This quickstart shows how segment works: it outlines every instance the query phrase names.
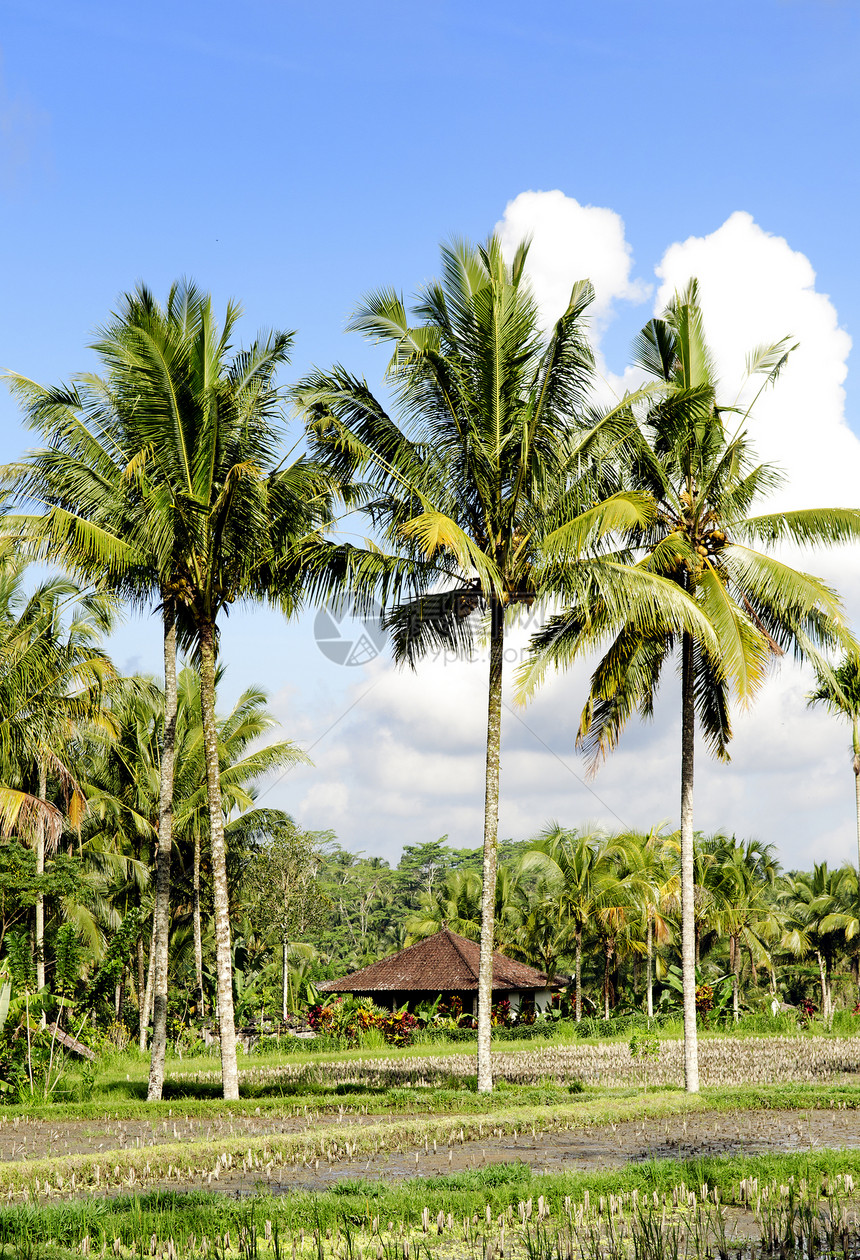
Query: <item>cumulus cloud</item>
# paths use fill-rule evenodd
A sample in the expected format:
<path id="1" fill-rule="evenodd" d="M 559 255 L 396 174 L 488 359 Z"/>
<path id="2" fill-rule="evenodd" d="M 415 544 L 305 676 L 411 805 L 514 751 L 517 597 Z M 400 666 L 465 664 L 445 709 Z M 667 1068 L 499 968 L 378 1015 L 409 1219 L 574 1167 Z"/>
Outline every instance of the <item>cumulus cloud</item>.
<path id="1" fill-rule="evenodd" d="M 660 283 L 654 309 L 661 310 L 677 288 L 683 287 L 691 276 L 697 276 L 708 339 L 714 350 L 727 398 L 743 378 L 745 355 L 752 347 L 788 336 L 798 344 L 776 386 L 761 397 L 755 407 L 750 431 L 761 458 L 778 463 L 786 473 L 786 485 L 776 501 L 781 506 L 856 505 L 860 496 L 860 443 L 845 421 L 845 382 L 851 338 L 839 325 L 837 311 L 827 295 L 816 290 L 814 269 L 806 255 L 792 249 L 784 238 L 768 233 L 746 212 L 736 212 L 712 234 L 671 245 L 656 270 Z"/>
<path id="2" fill-rule="evenodd" d="M 547 324 L 554 322 L 566 309 L 573 283 L 586 277 L 591 280 L 596 294 L 592 314 L 597 335 L 612 318 L 618 301 L 641 302 L 650 294 L 651 287 L 631 277 L 633 262 L 632 250 L 626 240 L 624 223 L 620 215 L 608 208 L 582 204 L 558 190 L 523 192 L 509 202 L 497 229 L 507 254 L 511 254 L 524 238 L 532 237 L 527 271 Z"/>
<path id="3" fill-rule="evenodd" d="M 448 833 L 453 844 L 475 846 L 481 842 L 486 691 L 486 662 L 427 662 L 411 675 L 381 657 L 354 676 L 342 669 L 343 687 L 328 682 L 330 701 L 304 716 L 308 731 L 321 730 L 358 698 L 361 702 L 314 750 L 316 769 L 295 771 L 286 802 L 308 826 L 333 826 L 347 846 L 395 858 L 402 845 Z M 670 245 L 655 267 L 655 311 L 692 275 L 698 277 L 709 338 L 727 394 L 738 388 L 748 349 L 790 334 L 799 344 L 777 386 L 760 399 L 751 430 L 761 458 L 781 464 L 788 477 L 779 505 L 857 504 L 860 482 L 860 443 L 846 422 L 844 386 L 851 343 L 828 296 L 817 290 L 811 261 L 740 211 L 710 234 Z M 786 864 L 807 865 L 813 858 L 838 863 L 855 854 L 852 781 L 847 730 L 825 715 L 806 710 L 809 676 L 785 661 L 749 711 L 736 714 L 731 765 L 716 765 L 700 753 L 697 772 L 696 825 L 706 831 L 721 827 L 777 845 Z M 549 681 L 529 708 L 517 711 L 508 685 L 503 723 L 501 834 L 525 838 L 554 816 L 571 825 L 593 818 L 612 826 L 646 827 L 677 816 L 679 731 L 677 678 L 666 676 L 654 725 L 630 724 L 619 748 L 589 785 L 573 739 L 587 686 L 588 662 L 580 662 L 573 671 Z M 564 308 L 572 281 L 588 274 L 597 290 L 595 337 L 626 307 L 641 303 L 648 287 L 633 277 L 633 260 L 621 218 L 609 208 L 585 206 L 558 191 L 522 193 L 507 205 L 499 228 L 507 249 L 531 233 L 530 277 L 548 323 Z M 852 622 L 860 625 L 860 566 L 851 550 L 803 558 L 804 566 L 831 580 L 843 592 Z M 525 634 L 512 638 L 512 652 L 521 651 Z M 288 701 L 295 735 L 295 696 Z"/>

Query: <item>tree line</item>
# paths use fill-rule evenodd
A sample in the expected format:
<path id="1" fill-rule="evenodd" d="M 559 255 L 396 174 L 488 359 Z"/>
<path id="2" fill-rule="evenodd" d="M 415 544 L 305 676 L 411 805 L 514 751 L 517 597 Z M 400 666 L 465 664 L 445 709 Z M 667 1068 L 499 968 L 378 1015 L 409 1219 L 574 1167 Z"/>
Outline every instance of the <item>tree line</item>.
<path id="1" fill-rule="evenodd" d="M 489 657 L 481 887 L 478 1089 L 490 1090 L 491 957 L 496 931 L 502 685 L 505 632 L 521 610 L 536 607 L 547 614 L 517 680 L 522 697 L 583 652 L 601 652 L 579 726 L 578 741 L 594 762 L 614 748 L 632 715 L 651 716 L 666 663 L 677 659 L 681 673 L 680 925 L 687 1089 L 697 1090 L 693 761 L 696 730 L 717 758 L 728 758 L 733 703 L 749 703 L 784 653 L 812 661 L 837 707 L 849 701 L 834 656 L 849 667 L 857 651 L 835 591 L 770 554 L 775 544 L 839 545 L 858 538 L 860 511 L 846 506 L 767 514 L 753 509 L 780 480 L 772 466 L 757 463 L 746 427 L 756 398 L 778 378 L 793 348 L 787 338 L 749 353 L 748 388 L 725 399 L 708 347 L 695 281 L 644 327 L 633 348 L 640 388 L 602 405 L 586 325 L 593 293 L 587 280 L 574 285 L 567 308 L 547 331 L 526 279 L 527 242 L 508 260 L 493 236 L 483 247 L 456 241 L 442 248 L 442 275 L 419 291 L 410 309 L 392 288 L 369 295 L 354 314 L 350 329 L 391 346 L 387 408 L 363 379 L 338 364 L 287 387 L 276 376 L 288 362 L 292 333 L 267 332 L 245 349 L 234 343 L 239 308 L 231 302 L 220 325 L 208 296 L 188 281 L 175 285 L 162 306 L 144 286 L 125 296 L 92 346 L 102 369 L 47 388 L 13 373 L 9 381 L 41 445 L 3 470 L 6 535 L 19 556 L 60 565 L 97 620 L 123 605 L 158 610 L 164 648 L 163 721 L 158 739 L 151 960 L 153 1013 L 149 1097 L 160 1097 L 164 1078 L 174 849 L 178 844 L 179 651 L 193 666 L 214 937 L 215 983 L 225 1097 L 238 1097 L 228 833 L 234 805 L 222 780 L 222 747 L 215 705 L 219 619 L 233 602 L 267 602 L 290 617 L 312 602 L 349 600 L 360 609 L 381 603 L 397 660 L 412 666 L 430 649 L 465 650 L 484 637 Z M 37 864 L 63 823 L 89 813 L 79 776 L 56 752 L 68 732 L 56 706 L 40 727 L 14 697 L 3 721 L 3 827 L 34 835 Z M 79 645 L 88 663 L 57 689 L 79 720 L 99 724 L 111 686 L 107 661 Z M 338 520 L 352 511 L 366 516 L 373 538 L 363 546 L 341 540 Z M 285 417 L 290 407 L 300 418 L 299 446 L 287 442 Z M 37 957 L 42 901 L 36 896 Z M 50 800 L 48 775 L 64 801 Z"/>
<path id="2" fill-rule="evenodd" d="M 619 1010 L 639 1010 L 648 1016 L 676 1010 L 680 999 L 680 836 L 663 828 L 647 833 L 611 832 L 592 826 L 570 829 L 553 822 L 529 840 L 502 842 L 495 905 L 495 949 L 542 970 L 562 987 L 563 1003 L 578 1023 L 585 1014 L 607 1020 Z M 823 862 L 808 870 L 783 871 L 772 846 L 721 833 L 694 836 L 695 960 L 699 1014 L 715 1000 L 724 1016 L 737 1021 L 743 1013 L 793 1013 L 803 1023 L 814 1010 L 828 1024 L 835 1011 L 834 982 L 846 1010 L 860 1006 L 860 904 L 856 869 L 849 864 L 833 869 Z M 406 847 L 398 866 L 350 854 L 319 836 L 319 888 L 338 914 L 321 917 L 309 936 L 318 952 L 314 975 L 332 977 L 356 969 L 445 927 L 478 941 L 481 925 L 481 850 L 453 850 L 442 840 Z"/>

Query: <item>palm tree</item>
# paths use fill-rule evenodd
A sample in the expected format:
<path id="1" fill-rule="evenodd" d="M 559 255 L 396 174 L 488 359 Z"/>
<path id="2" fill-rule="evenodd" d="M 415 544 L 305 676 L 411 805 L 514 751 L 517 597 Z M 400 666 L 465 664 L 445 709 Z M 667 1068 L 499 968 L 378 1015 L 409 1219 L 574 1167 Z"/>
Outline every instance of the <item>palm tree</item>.
<path id="1" fill-rule="evenodd" d="M 282 811 L 256 808 L 256 784 L 266 775 L 298 763 L 308 763 L 308 757 L 290 741 L 278 741 L 258 746 L 260 740 L 273 732 L 278 723 L 267 707 L 267 693 L 252 686 L 243 692 L 229 713 L 217 719 L 221 794 L 227 851 L 232 843 L 247 848 L 292 826 L 292 820 Z M 178 679 L 179 706 L 178 743 L 181 753 L 175 788 L 174 836 L 181 853 L 192 848 L 191 896 L 198 1017 L 203 1017 L 205 1005 L 203 978 L 201 906 L 201 852 L 209 836 L 208 793 L 204 760 L 204 733 L 201 721 L 200 678 L 196 671 L 184 669 Z M 223 669 L 216 672 L 216 685 L 222 679 Z"/>
<path id="2" fill-rule="evenodd" d="M 804 957 L 811 953 L 815 954 L 819 972 L 822 1017 L 829 1026 L 833 1012 L 831 975 L 836 949 L 835 932 L 848 926 L 843 920 L 846 899 L 856 892 L 857 882 L 853 868 L 847 865 L 834 871 L 829 869 L 826 863 L 815 863 L 812 872 L 792 872 L 785 877 L 788 921 L 781 940 L 782 947 L 796 957 Z"/>
<path id="3" fill-rule="evenodd" d="M 858 852 L 858 873 L 860 873 L 860 658 L 849 652 L 833 670 L 817 670 L 817 685 L 807 698 L 810 707 L 822 703 L 831 714 L 850 720 L 852 732 L 852 766 L 855 777 L 855 795 L 856 829 Z"/>
<path id="4" fill-rule="evenodd" d="M 606 838 L 602 833 L 592 830 L 581 832 L 565 828 L 553 821 L 539 836 L 520 861 L 524 871 L 539 871 L 554 885 L 560 913 L 561 926 L 568 948 L 572 938 L 574 950 L 575 1020 L 580 1023 L 582 1016 L 582 954 L 584 934 L 594 922 L 596 912 L 611 881 L 612 873 Z"/>
<path id="5" fill-rule="evenodd" d="M 820 932 L 825 933 L 839 933 L 849 951 L 855 981 L 860 985 L 860 960 L 857 949 L 860 938 L 860 876 L 847 864 L 836 873 L 835 886 L 823 901 L 816 904 L 816 911 L 826 910 L 820 922 Z"/>
<path id="6" fill-rule="evenodd" d="M 387 602 L 396 658 L 412 665 L 430 649 L 463 650 L 473 642 L 475 612 L 485 614 L 489 647 L 478 1028 L 478 1089 L 492 1089 L 490 1047 L 503 664 L 506 621 L 559 587 L 576 582 L 579 561 L 608 531 L 647 521 L 649 508 L 639 492 L 614 492 L 606 463 L 594 460 L 595 452 L 627 426 L 630 402 L 595 424 L 585 402 L 592 377 L 592 356 L 583 336 L 583 315 L 593 293 L 587 281 L 574 286 L 568 307 L 547 338 L 540 334 L 539 311 L 524 276 L 527 245 L 520 246 L 509 265 L 495 236 L 480 249 L 460 241 L 442 248 L 443 280 L 430 283 L 416 297 L 413 324 L 402 298 L 390 289 L 367 296 L 349 327 L 394 348 L 387 376 L 401 419 L 390 416 L 365 383 L 340 367 L 307 376 L 296 395 L 308 419 L 311 441 L 340 479 L 366 478 L 358 500 L 390 549 L 344 550 L 342 562 L 356 585 L 374 586 Z M 617 563 L 591 573 L 592 582 L 603 578 L 607 599 L 634 608 L 653 623 L 658 602 L 671 609 L 675 626 L 694 615 L 670 585 Z"/>
<path id="7" fill-rule="evenodd" d="M 468 939 L 480 941 L 482 920 L 482 880 L 477 871 L 453 870 L 431 891 L 421 893 L 418 907 L 404 922 L 411 941 L 434 934 L 445 926 Z M 498 867 L 495 894 L 494 915 L 494 949 L 506 953 L 522 953 L 524 918 L 528 913 L 529 898 L 520 879 L 521 872 L 511 866 L 503 864 Z"/>
<path id="8" fill-rule="evenodd" d="M 742 946 L 747 949 L 754 969 L 758 963 L 771 967 L 770 946 L 780 939 L 782 926 L 775 899 L 774 886 L 778 870 L 772 847 L 756 841 L 740 842 L 720 836 L 712 851 L 718 906 L 714 919 L 718 931 L 728 936 L 729 954 L 733 991 L 733 1016 L 736 1023 L 739 1018 L 741 959 Z"/>
<path id="9" fill-rule="evenodd" d="M 633 832 L 625 833 L 625 855 L 628 868 L 638 875 L 639 907 L 644 923 L 644 949 L 646 960 L 646 1012 L 649 1018 L 654 1016 L 653 993 L 655 947 L 668 945 L 674 938 L 673 922 L 679 908 L 680 874 L 678 867 L 678 843 L 675 837 L 662 835 L 658 826 L 646 834 Z"/>
<path id="10" fill-rule="evenodd" d="M 79 824 L 85 806 L 73 765 L 73 745 L 82 723 L 95 720 L 101 709 L 104 689 L 114 676 L 111 665 L 96 643 L 98 634 L 109 627 L 109 612 L 102 602 L 87 596 L 73 583 L 61 577 L 47 580 L 26 596 L 23 585 L 23 566 L 6 555 L 0 557 L 0 798 L 0 824 L 7 833 L 12 830 L 32 843 L 36 856 L 36 877 L 44 875 L 46 858 L 57 845 L 63 827 L 63 812 L 49 800 L 49 781 L 57 785 L 73 825 Z M 34 932 L 36 989 L 44 989 L 46 972 L 44 896 L 41 891 L 36 895 Z M 63 615 L 71 607 L 74 613 L 66 625 Z"/>
<path id="11" fill-rule="evenodd" d="M 604 953 L 604 979 L 603 983 L 604 1019 L 610 1018 L 611 974 L 627 952 L 643 952 L 642 941 L 637 939 L 637 923 L 648 917 L 648 913 L 659 895 L 659 887 L 652 877 L 652 870 L 642 850 L 642 837 L 634 833 L 621 833 L 606 838 L 604 849 L 605 870 L 594 912 L 595 927 Z"/>
<path id="12" fill-rule="evenodd" d="M 229 303 L 222 329 L 217 327 L 210 298 L 187 281 L 174 286 L 163 309 L 144 286 L 123 298 L 118 313 L 94 346 L 107 371 L 107 382 L 86 378 L 71 390 L 45 391 L 14 377 L 13 384 L 26 401 L 31 420 L 48 434 L 53 447 L 32 457 L 11 476 L 18 491 L 49 505 L 42 533 L 64 560 L 93 573 L 101 567 L 103 578 L 138 602 L 157 597 L 164 617 L 166 706 L 157 871 L 155 1012 L 149 1097 L 160 1098 L 164 1072 L 168 919 L 176 701 L 176 647 L 178 631 L 199 660 L 213 878 L 223 1086 L 226 1098 L 239 1097 L 232 998 L 230 931 L 223 812 L 214 703 L 218 616 L 234 600 L 270 600 L 291 613 L 301 598 L 304 575 L 295 544 L 313 550 L 318 528 L 329 520 L 327 480 L 303 457 L 277 464 L 282 400 L 274 376 L 288 358 L 292 335 L 283 331 L 262 337 L 247 350 L 232 353 L 231 338 L 241 310 Z"/>
<path id="13" fill-rule="evenodd" d="M 649 635 L 630 618 L 592 600 L 554 616 L 532 640 L 532 659 L 524 668 L 524 684 L 533 686 L 547 665 L 565 666 L 580 652 L 613 640 L 594 674 L 578 737 L 593 763 L 614 746 L 633 711 L 651 717 L 664 664 L 679 650 L 681 669 L 681 877 L 686 1089 L 695 1093 L 699 1087 L 695 998 L 695 932 L 693 820 L 694 739 L 697 723 L 707 745 L 718 758 L 728 760 L 731 701 L 748 704 L 766 679 L 772 662 L 788 650 L 815 659 L 818 649 L 851 642 L 836 595 L 819 580 L 789 567 L 756 546 L 781 542 L 835 544 L 860 537 L 860 511 L 832 507 L 750 517 L 752 502 L 780 482 L 774 467 L 755 464 L 746 427 L 754 401 L 742 411 L 717 399 L 719 387 L 705 338 L 695 281 L 675 297 L 661 318 L 650 320 L 635 343 L 635 361 L 662 389 L 646 409 L 625 475 L 634 489 L 651 494 L 658 509 L 652 521 L 630 539 L 642 568 L 667 578 L 694 601 L 711 632 L 706 639 L 694 629 Z M 786 340 L 753 352 L 747 363 L 749 377 L 762 377 L 760 391 L 775 381 L 790 351 Z"/>
<path id="14" fill-rule="evenodd" d="M 19 502 L 35 502 L 46 509 L 44 515 L 18 521 L 34 551 L 141 608 L 155 602 L 162 619 L 165 692 L 165 712 L 159 771 L 159 801 L 152 953 L 154 1024 L 148 1098 L 160 1099 L 163 1084 L 167 1033 L 167 987 L 173 787 L 177 701 L 177 586 L 174 560 L 181 538 L 170 502 L 135 474 L 142 459 L 153 451 L 142 449 L 136 426 L 144 403 L 158 414 L 177 415 L 185 410 L 183 373 L 188 344 L 195 332 L 194 308 L 187 290 L 173 290 L 165 313 L 150 302 L 146 328 L 137 331 L 158 366 L 158 383 L 144 391 L 144 369 L 135 376 L 133 364 L 120 371 L 114 357 L 100 353 L 109 377 L 81 376 L 68 386 L 44 387 L 15 373 L 9 376 L 10 388 L 21 404 L 30 427 L 40 433 L 47 446 L 2 470 L 0 479 Z"/>
<path id="15" fill-rule="evenodd" d="M 224 815 L 215 709 L 217 623 L 220 613 L 236 600 L 268 600 L 290 613 L 302 596 L 302 573 L 294 551 L 299 540 L 316 540 L 318 529 L 329 522 L 329 482 L 306 458 L 277 463 L 282 401 L 274 376 L 288 358 L 292 334 L 280 331 L 260 338 L 246 351 L 232 352 L 231 339 L 240 311 L 230 303 L 221 330 L 217 326 L 210 298 L 189 285 L 179 285 L 170 294 L 167 317 L 144 288 L 126 298 L 119 317 L 103 336 L 96 349 L 111 365 L 140 455 L 132 474 L 143 496 L 163 503 L 171 517 L 171 575 L 184 636 L 198 657 L 208 804 L 216 947 L 216 967 L 224 1097 L 238 1098 Z M 163 357 L 150 332 L 171 325 L 170 312 L 178 310 L 184 315 L 179 402 L 164 392 Z"/>

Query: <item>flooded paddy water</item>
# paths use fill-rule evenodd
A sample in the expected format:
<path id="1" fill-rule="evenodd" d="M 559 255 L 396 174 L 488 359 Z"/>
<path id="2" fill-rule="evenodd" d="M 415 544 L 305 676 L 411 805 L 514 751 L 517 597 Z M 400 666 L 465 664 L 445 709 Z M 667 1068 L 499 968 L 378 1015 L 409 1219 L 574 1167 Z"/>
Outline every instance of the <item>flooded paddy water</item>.
<path id="1" fill-rule="evenodd" d="M 834 1149 L 860 1149 L 860 1111 L 822 1111 L 806 1112 L 761 1110 L 735 1114 L 699 1112 L 688 1115 L 627 1121 L 605 1126 L 587 1126 L 562 1131 L 486 1137 L 450 1147 L 423 1145 L 404 1151 L 332 1161 L 320 1160 L 302 1167 L 278 1167 L 270 1171 L 229 1168 L 221 1172 L 217 1188 L 237 1194 L 252 1194 L 262 1186 L 270 1193 L 286 1193 L 296 1189 L 321 1190 L 354 1178 L 394 1180 L 435 1176 L 519 1160 L 538 1172 L 609 1170 L 652 1159 L 680 1159 Z"/>
<path id="2" fill-rule="evenodd" d="M 270 1161 L 249 1148 L 247 1158 L 219 1166 L 215 1177 L 183 1178 L 178 1168 L 168 1180 L 148 1179 L 147 1188 L 168 1187 L 173 1190 L 208 1188 L 235 1195 L 253 1194 L 261 1187 L 274 1194 L 300 1189 L 319 1190 L 359 1178 L 394 1181 L 417 1176 L 430 1177 L 518 1160 L 541 1172 L 608 1170 L 651 1159 L 681 1159 L 834 1149 L 860 1149 L 860 1111 L 827 1109 L 807 1111 L 763 1110 L 728 1112 L 692 1111 L 683 1115 L 647 1116 L 606 1125 L 580 1125 L 559 1131 L 507 1133 L 492 1132 L 492 1115 L 486 1117 L 487 1135 L 451 1145 L 433 1142 L 375 1154 L 333 1155 L 291 1164 Z M 196 1143 L 258 1139 L 311 1132 L 320 1124 L 320 1117 L 280 1117 L 267 1114 L 148 1120 L 45 1121 L 31 1116 L 0 1122 L 0 1163 L 98 1155 L 107 1165 L 118 1152 L 151 1150 L 180 1143 L 193 1161 Z M 358 1124 L 385 1127 L 392 1122 L 388 1114 L 360 1116 L 345 1113 L 340 1122 L 346 1132 Z M 338 1117 L 327 1116 L 323 1123 L 338 1128 Z M 450 1116 L 454 1128 L 458 1117 Z"/>

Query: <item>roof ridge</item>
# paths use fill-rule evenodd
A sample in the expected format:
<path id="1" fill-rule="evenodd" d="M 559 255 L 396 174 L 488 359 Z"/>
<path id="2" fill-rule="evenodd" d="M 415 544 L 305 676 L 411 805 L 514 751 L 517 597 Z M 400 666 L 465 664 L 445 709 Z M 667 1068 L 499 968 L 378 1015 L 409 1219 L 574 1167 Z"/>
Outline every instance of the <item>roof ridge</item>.
<path id="1" fill-rule="evenodd" d="M 476 972 L 471 962 L 465 955 L 459 944 L 460 940 L 466 941 L 468 944 L 473 945 L 477 944 L 453 932 L 445 926 L 444 930 L 451 939 L 453 945 L 456 951 L 469 970 L 476 981 L 479 979 L 479 972 Z"/>
<path id="2" fill-rule="evenodd" d="M 453 931 L 447 925 L 435 933 L 339 979 L 321 982 L 318 986 L 323 992 L 390 991 L 413 990 L 431 992 L 464 989 L 471 991 L 479 985 L 480 948 L 478 943 Z M 492 965 L 492 985 L 510 989 L 544 987 L 548 981 L 545 974 L 494 949 Z"/>

